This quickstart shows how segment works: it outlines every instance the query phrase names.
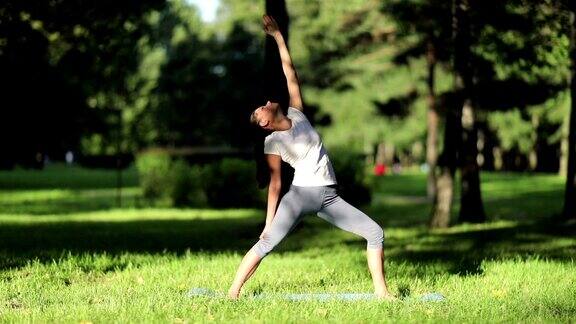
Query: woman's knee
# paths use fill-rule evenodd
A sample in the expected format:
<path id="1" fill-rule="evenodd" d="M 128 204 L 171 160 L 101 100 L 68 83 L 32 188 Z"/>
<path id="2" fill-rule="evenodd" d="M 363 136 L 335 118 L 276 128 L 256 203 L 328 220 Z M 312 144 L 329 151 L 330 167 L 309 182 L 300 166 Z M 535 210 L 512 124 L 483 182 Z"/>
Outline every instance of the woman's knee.
<path id="1" fill-rule="evenodd" d="M 374 223 L 370 225 L 366 232 L 365 238 L 367 242 L 367 246 L 370 248 L 382 248 L 384 239 L 384 232 L 382 228 L 378 224 Z"/>
<path id="2" fill-rule="evenodd" d="M 264 238 L 259 240 L 254 246 L 254 250 L 256 254 L 262 258 L 263 258 L 267 255 L 273 250 L 276 245 L 277 244 L 274 244 L 270 238 L 265 235 Z"/>

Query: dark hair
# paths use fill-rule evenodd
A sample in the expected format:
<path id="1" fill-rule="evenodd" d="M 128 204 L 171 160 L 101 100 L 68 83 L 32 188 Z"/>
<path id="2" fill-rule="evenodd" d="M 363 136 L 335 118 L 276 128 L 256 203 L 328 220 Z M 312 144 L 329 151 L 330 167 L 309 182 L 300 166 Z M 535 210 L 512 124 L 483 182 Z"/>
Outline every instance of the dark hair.
<path id="1" fill-rule="evenodd" d="M 256 126 L 259 126 L 259 121 L 257 117 L 256 116 L 256 110 L 255 110 L 251 113 L 250 118 L 250 123 Z"/>
<path id="2" fill-rule="evenodd" d="M 250 116 L 250 122 L 252 126 L 252 130 L 253 156 L 256 163 L 256 178 L 259 188 L 262 189 L 266 187 L 269 183 L 270 179 L 269 169 L 265 158 L 264 149 L 264 141 L 266 136 L 270 134 L 270 131 L 264 129 L 259 126 L 259 121 L 256 115 L 254 110 Z"/>
<path id="3" fill-rule="evenodd" d="M 268 165 L 265 157 L 264 150 L 264 141 L 269 132 L 266 132 L 258 126 L 255 126 L 259 128 L 254 130 L 255 135 L 253 137 L 253 156 L 256 163 L 256 177 L 259 189 L 263 189 L 268 185 L 270 181 L 270 173 Z"/>

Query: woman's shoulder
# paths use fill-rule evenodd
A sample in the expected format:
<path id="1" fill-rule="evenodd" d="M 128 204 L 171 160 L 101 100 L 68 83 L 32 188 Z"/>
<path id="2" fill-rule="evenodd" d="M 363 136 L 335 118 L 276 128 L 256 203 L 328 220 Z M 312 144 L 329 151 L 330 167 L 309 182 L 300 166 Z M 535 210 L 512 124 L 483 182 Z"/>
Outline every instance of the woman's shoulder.
<path id="1" fill-rule="evenodd" d="M 274 131 L 265 137 L 264 140 L 265 144 L 271 143 L 275 143 L 281 141 L 282 136 L 281 132 Z"/>
<path id="2" fill-rule="evenodd" d="M 296 115 L 304 115 L 302 110 L 294 107 L 289 106 L 287 111 L 287 115 L 293 114 Z"/>
<path id="3" fill-rule="evenodd" d="M 271 133 L 264 137 L 264 141 L 266 142 L 270 142 L 271 141 L 276 137 L 275 134 L 277 132 L 271 132 Z"/>

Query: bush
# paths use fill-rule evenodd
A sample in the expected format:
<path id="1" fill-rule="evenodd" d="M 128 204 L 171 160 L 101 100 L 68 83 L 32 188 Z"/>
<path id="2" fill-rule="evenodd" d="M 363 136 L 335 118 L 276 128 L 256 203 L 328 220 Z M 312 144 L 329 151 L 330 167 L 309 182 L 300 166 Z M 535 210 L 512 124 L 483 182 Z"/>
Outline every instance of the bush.
<path id="1" fill-rule="evenodd" d="M 167 151 L 155 150 L 139 154 L 135 160 L 144 197 L 150 201 L 164 205 L 175 206 L 188 206 L 222 208 L 255 207 L 264 207 L 266 200 L 266 191 L 257 188 L 255 162 L 232 158 L 227 158 L 203 167 L 196 165 L 191 166 L 182 159 L 174 160 Z M 335 150 L 330 155 L 337 177 L 339 193 L 343 198 L 352 204 L 357 205 L 368 204 L 371 200 L 370 191 L 365 181 L 365 169 L 364 160 L 360 154 L 352 153 L 346 150 Z"/>
<path id="2" fill-rule="evenodd" d="M 157 150 L 149 151 L 139 154 L 136 159 L 136 165 L 138 172 L 140 185 L 143 193 L 143 197 L 148 200 L 155 200 L 163 197 L 167 185 L 166 176 L 170 170 L 172 162 L 169 154 L 163 151 Z"/>
<path id="3" fill-rule="evenodd" d="M 136 165 L 138 170 L 140 185 L 142 189 L 144 198 L 151 202 L 173 206 L 204 206 L 206 201 L 202 186 L 202 170 L 199 166 L 191 167 L 182 159 L 174 160 L 166 151 L 159 150 L 144 152 L 138 155 L 136 161 Z"/>
<path id="4" fill-rule="evenodd" d="M 172 206 L 193 206 L 200 207 L 205 206 L 206 202 L 205 194 L 202 187 L 203 169 L 198 166 L 189 166 L 183 159 L 179 159 L 172 162 L 171 168 L 167 175 L 167 194 Z"/>
<path id="5" fill-rule="evenodd" d="M 371 193 L 368 185 L 366 182 L 366 174 L 365 161 L 362 155 L 343 149 L 330 150 L 330 158 L 335 171 L 338 183 L 338 189 L 340 196 L 348 202 L 354 205 L 363 205 L 371 203 Z"/>
<path id="6" fill-rule="evenodd" d="M 239 207 L 250 207 L 263 206 L 265 198 L 262 191 L 258 190 L 255 171 L 256 167 L 254 162 L 237 159 L 224 159 L 219 162 L 206 167 L 203 184 L 208 204 L 212 207 L 222 208 Z"/>
<path id="7" fill-rule="evenodd" d="M 150 150 L 137 155 L 136 162 L 140 183 L 144 198 L 157 204 L 173 206 L 189 206 L 202 207 L 207 206 L 217 208 L 252 207 L 264 205 L 265 199 L 262 191 L 258 190 L 255 175 L 255 166 L 253 162 L 236 159 L 224 159 L 220 161 L 203 167 L 196 165 L 191 166 L 182 159 L 174 160 L 168 152 L 160 150 Z"/>

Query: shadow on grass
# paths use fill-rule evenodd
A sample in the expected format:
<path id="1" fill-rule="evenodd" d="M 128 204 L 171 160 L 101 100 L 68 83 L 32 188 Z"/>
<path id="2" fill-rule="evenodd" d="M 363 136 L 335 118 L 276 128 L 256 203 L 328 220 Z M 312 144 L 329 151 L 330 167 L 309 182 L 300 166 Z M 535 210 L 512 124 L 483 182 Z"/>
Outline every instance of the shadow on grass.
<path id="1" fill-rule="evenodd" d="M 462 225 L 461 229 L 455 232 L 451 230 L 430 232 L 423 228 L 413 235 L 405 238 L 391 238 L 384 243 L 388 259 L 398 263 L 408 263 L 414 265 L 421 265 L 421 267 L 412 267 L 413 275 L 422 277 L 430 275 L 430 269 L 438 273 L 446 272 L 462 276 L 482 275 L 484 271 L 481 265 L 483 261 L 538 258 L 563 262 L 576 262 L 576 224 L 569 225 L 551 222 L 534 222 L 530 223 L 504 224 L 498 228 L 498 223 L 484 225 L 480 228 L 475 228 L 475 225 Z M 357 245 L 359 249 L 363 245 L 356 241 L 346 241 L 350 245 Z"/>
<path id="2" fill-rule="evenodd" d="M 576 261 L 576 226 L 558 224 L 553 221 L 554 216 L 560 211 L 563 196 L 561 188 L 552 187 L 544 190 L 505 191 L 501 194 L 491 194 L 484 198 L 489 221 L 496 221 L 477 226 L 471 225 L 458 225 L 454 228 L 444 231 L 429 231 L 425 226 L 428 221 L 430 205 L 426 203 L 405 204 L 393 206 L 381 205 L 372 207 L 370 211 L 374 217 L 384 228 L 399 228 L 413 230 L 411 234 L 401 238 L 392 237 L 385 242 L 386 255 L 396 263 L 406 263 L 423 266 L 411 267 L 412 274 L 421 277 L 429 276 L 431 270 L 437 272 L 446 272 L 463 276 L 483 275 L 482 261 L 489 260 L 541 258 L 566 262 Z M 359 241 L 348 241 L 347 244 L 362 246 Z M 453 211 L 452 220 L 457 219 L 457 209 Z"/>
<path id="3" fill-rule="evenodd" d="M 245 253 L 257 240 L 262 227 L 262 217 L 176 220 L 98 221 L 69 221 L 22 223 L 3 223 L 0 227 L 0 270 L 23 267 L 29 260 L 37 260 L 43 263 L 49 263 L 65 255 L 106 254 L 113 257 L 129 253 L 161 254 L 166 253 L 181 255 L 187 252 L 205 252 L 210 254 L 227 253 Z M 424 227 L 416 227 L 406 230 L 400 229 L 392 230 L 401 235 L 390 235 L 385 244 L 387 258 L 396 264 L 407 263 L 413 276 L 429 277 L 431 273 L 449 273 L 465 276 L 483 274 L 482 261 L 488 260 L 511 259 L 537 257 L 569 262 L 576 259 L 576 226 L 541 223 L 500 223 L 481 225 L 465 225 L 444 231 L 430 232 Z M 278 254 L 302 250 L 314 238 L 316 247 L 329 250 L 335 242 L 322 244 L 318 237 L 322 232 L 333 229 L 332 225 L 319 221 L 305 221 L 305 225 L 292 234 L 273 252 Z M 352 240 L 337 241 L 353 246 L 362 252 L 366 244 L 360 237 Z M 122 267 L 122 260 L 118 261 L 100 271 L 111 271 Z"/>
<path id="4" fill-rule="evenodd" d="M 551 190 L 531 191 L 522 193 L 508 194 L 508 196 L 493 196 L 484 197 L 484 203 L 487 215 L 489 221 L 495 221 L 504 220 L 524 222 L 545 221 L 553 218 L 556 214 L 560 213 L 563 202 L 563 191 L 560 189 L 556 190 Z M 399 202 L 395 203 L 386 203 L 386 201 L 366 209 L 367 213 L 385 227 L 395 227 L 408 228 L 426 225 L 428 222 L 431 209 L 431 203 L 421 201 L 426 199 L 423 195 L 419 201 L 417 196 L 398 196 L 390 195 L 388 200 L 395 200 Z M 458 216 L 458 205 L 459 197 L 454 197 L 454 207 L 452 213 L 452 222 L 455 223 Z M 386 192 L 380 195 L 387 196 Z"/>
<path id="5" fill-rule="evenodd" d="M 0 269 L 4 269 L 23 266 L 29 259 L 37 259 L 42 262 L 48 262 L 67 253 L 75 255 L 90 253 L 105 253 L 112 256 L 127 253 L 170 253 L 181 254 L 187 251 L 203 251 L 211 253 L 230 252 L 246 252 L 257 240 L 262 227 L 260 218 L 224 219 L 163 220 L 119 221 L 89 221 L 85 222 L 69 221 L 26 223 L 3 223 L 0 228 Z"/>

